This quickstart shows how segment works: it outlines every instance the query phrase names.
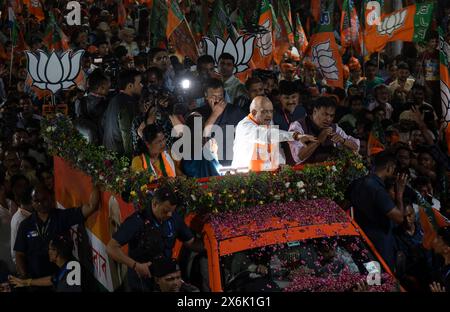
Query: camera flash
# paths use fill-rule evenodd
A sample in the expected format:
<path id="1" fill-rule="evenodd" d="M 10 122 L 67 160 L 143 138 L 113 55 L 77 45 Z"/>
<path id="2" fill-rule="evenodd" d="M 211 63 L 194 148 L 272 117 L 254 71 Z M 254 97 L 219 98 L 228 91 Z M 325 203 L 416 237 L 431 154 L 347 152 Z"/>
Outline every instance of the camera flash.
<path id="1" fill-rule="evenodd" d="M 190 80 L 186 79 L 185 79 L 181 81 L 181 87 L 184 89 L 189 89 L 191 84 Z"/>

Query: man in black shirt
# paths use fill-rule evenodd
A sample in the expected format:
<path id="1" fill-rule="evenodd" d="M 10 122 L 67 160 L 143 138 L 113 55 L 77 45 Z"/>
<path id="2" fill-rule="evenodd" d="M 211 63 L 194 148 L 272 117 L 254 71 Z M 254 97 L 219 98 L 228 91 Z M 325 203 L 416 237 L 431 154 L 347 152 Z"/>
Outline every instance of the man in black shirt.
<path id="1" fill-rule="evenodd" d="M 17 274 L 22 278 L 37 278 L 52 275 L 56 272 L 57 267 L 49 261 L 48 252 L 49 242 L 58 235 L 66 232 L 74 225 L 81 224 L 98 209 L 100 202 L 100 192 L 96 186 L 90 196 L 89 204 L 85 204 L 80 208 L 60 209 L 56 209 L 50 193 L 42 184 L 35 187 L 32 196 L 32 203 L 34 211 L 31 215 L 20 224 L 17 235 L 14 248 L 16 255 Z"/>
<path id="2" fill-rule="evenodd" d="M 206 104 L 196 110 L 196 112 L 200 113 L 205 121 L 202 128 L 204 129 L 204 136 L 207 137 L 214 136 L 218 145 L 218 154 L 220 165 L 227 166 L 231 165 L 232 159 L 232 149 L 234 141 L 234 129 L 236 126 L 247 114 L 239 107 L 226 102 L 223 84 L 219 79 L 211 79 L 206 82 L 205 91 L 205 100 Z M 221 131 L 222 137 L 219 139 L 218 133 L 215 133 L 214 129 L 212 128 L 214 125 L 219 127 Z M 227 126 L 231 126 L 232 132 L 226 130 Z M 229 150 L 230 155 L 226 155 Z"/>
<path id="3" fill-rule="evenodd" d="M 88 78 L 89 89 L 89 93 L 80 100 L 79 105 L 78 117 L 74 122 L 74 123 L 78 130 L 85 129 L 92 132 L 92 143 L 98 144 L 103 142 L 103 130 L 101 126 L 103 115 L 108 106 L 107 97 L 109 93 L 110 83 L 109 79 L 100 69 L 96 69 Z"/>
<path id="4" fill-rule="evenodd" d="M 382 152 L 374 156 L 374 173 L 368 175 L 354 182 L 351 187 L 350 195 L 350 199 L 354 209 L 355 220 L 372 242 L 389 267 L 394 270 L 396 249 L 395 245 L 395 237 L 393 233 L 394 224 L 403 224 L 405 214 L 403 204 L 403 197 L 407 175 L 403 175 L 398 178 L 396 189 L 396 201 L 395 204 L 385 187 L 386 178 L 393 177 L 396 167 L 396 160 L 394 156 L 386 152 Z"/>
<path id="5" fill-rule="evenodd" d="M 138 98 L 142 92 L 141 74 L 135 70 L 126 70 L 120 74 L 119 79 L 118 86 L 120 90 L 119 94 L 112 98 L 104 114 L 103 123 L 104 136 L 103 137 L 103 145 L 108 149 L 116 152 L 120 155 L 131 157 L 132 153 L 131 127 L 133 119 L 138 115 Z"/>
<path id="6" fill-rule="evenodd" d="M 187 247 L 200 251 L 204 248 L 195 243 L 193 234 L 184 222 L 181 216 L 176 213 L 178 202 L 177 198 L 168 188 L 161 188 L 156 190 L 152 202 L 151 207 L 146 207 L 141 211 L 137 211 L 126 219 L 121 225 L 108 244 L 107 249 L 108 254 L 117 262 L 124 264 L 128 267 L 128 284 L 131 291 L 149 291 L 153 289 L 150 271 L 150 267 L 154 259 L 161 257 L 171 258 L 174 245 L 177 238 L 181 240 Z M 121 246 L 128 244 L 128 256 L 123 252 Z"/>

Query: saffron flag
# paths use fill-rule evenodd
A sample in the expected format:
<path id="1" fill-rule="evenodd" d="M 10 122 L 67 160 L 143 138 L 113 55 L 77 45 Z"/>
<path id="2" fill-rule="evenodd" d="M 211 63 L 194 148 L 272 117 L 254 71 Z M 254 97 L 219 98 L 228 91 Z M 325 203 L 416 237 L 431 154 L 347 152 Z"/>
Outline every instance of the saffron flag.
<path id="1" fill-rule="evenodd" d="M 216 0 L 214 4 L 213 9 L 210 26 L 208 30 L 208 35 L 211 39 L 217 36 L 221 38 L 227 38 L 228 36 L 232 38 L 232 40 L 236 40 L 239 36 L 239 35 L 233 24 L 225 7 L 222 0 Z"/>
<path id="2" fill-rule="evenodd" d="M 416 191 L 416 196 L 418 200 L 419 210 L 419 220 L 421 224 L 424 233 L 423 237 L 422 244 L 426 249 L 432 249 L 434 240 L 437 234 L 437 231 L 439 228 L 449 226 L 450 224 L 449 220 L 447 219 L 434 208 L 433 208 L 431 204 L 426 201 L 420 193 Z"/>
<path id="3" fill-rule="evenodd" d="M 167 0 L 167 17 L 166 34 L 166 38 L 170 38 L 170 37 L 176 28 L 181 24 L 184 19 L 184 16 L 180 9 L 178 4 L 176 0 Z"/>
<path id="4" fill-rule="evenodd" d="M 356 54 L 361 54 L 362 36 L 358 15 L 353 0 L 344 0 L 342 5 L 341 22 L 341 28 L 340 26 L 341 34 L 341 45 L 345 48 L 352 47 Z"/>
<path id="5" fill-rule="evenodd" d="M 292 24 L 291 11 L 290 4 L 289 0 L 280 0 L 276 3 L 278 3 L 277 17 L 279 28 L 275 30 L 274 41 L 275 48 L 274 59 L 277 64 L 280 64 L 282 60 L 285 53 L 289 51 L 290 47 L 294 46 L 294 34 Z"/>
<path id="6" fill-rule="evenodd" d="M 446 148 L 447 155 L 450 155 L 450 76 L 449 67 L 450 49 L 450 45 L 445 41 L 444 33 L 441 28 L 438 28 L 439 34 L 439 40 L 440 62 L 440 80 L 441 98 L 441 102 L 442 112 L 443 118 L 446 124 L 445 127 L 444 138 L 443 142 Z"/>
<path id="7" fill-rule="evenodd" d="M 189 57 L 192 61 L 196 61 L 199 55 L 199 53 L 197 45 L 188 23 L 184 17 L 183 20 L 179 26 L 173 31 L 169 39 L 175 48 L 176 53 L 180 60 L 183 60 L 185 56 Z"/>
<path id="8" fill-rule="evenodd" d="M 423 42 L 425 38 L 428 29 L 432 21 L 432 14 L 434 6 L 433 2 L 427 3 L 420 3 L 408 6 L 400 10 L 387 14 L 382 15 L 379 25 L 369 25 L 366 18 L 364 43 L 366 48 L 369 53 L 378 52 L 382 50 L 388 42 L 399 40 L 411 42 Z"/>
<path id="9" fill-rule="evenodd" d="M 14 12 L 13 7 L 8 7 L 8 14 L 9 26 L 11 29 L 11 35 L 12 43 L 16 51 L 20 52 L 25 50 L 29 48 L 28 47 L 23 36 L 23 33 L 20 28 Z"/>
<path id="10" fill-rule="evenodd" d="M 385 148 L 386 139 L 385 138 L 384 130 L 379 119 L 375 117 L 375 120 L 369 135 L 367 146 L 368 148 L 368 156 L 371 156 L 383 151 Z"/>
<path id="11" fill-rule="evenodd" d="M 40 0 L 23 0 L 23 5 L 24 3 L 27 7 L 30 14 L 35 16 L 39 22 L 41 22 L 45 19 L 45 15 L 43 10 L 42 5 Z"/>
<path id="12" fill-rule="evenodd" d="M 444 34 L 441 28 L 439 28 L 439 39 L 440 61 L 440 78 L 441 100 L 441 105 L 442 109 L 443 117 L 448 126 L 450 119 L 450 80 L 449 65 L 450 45 L 445 41 Z"/>
<path id="13" fill-rule="evenodd" d="M 260 28 L 257 34 L 256 41 L 256 51 L 253 55 L 252 59 L 256 67 L 265 69 L 270 67 L 273 57 L 274 45 L 273 30 L 276 23 L 275 18 L 275 14 L 272 6 L 268 0 L 260 0 L 259 5 L 259 13 L 258 24 Z"/>
<path id="14" fill-rule="evenodd" d="M 300 56 L 303 57 L 305 54 L 307 50 L 308 46 L 308 41 L 301 22 L 299 14 L 297 12 L 296 17 L 295 40 L 295 43 L 296 47 L 301 54 Z"/>
<path id="15" fill-rule="evenodd" d="M 339 52 L 339 49 L 336 43 L 333 31 L 333 25 L 332 20 L 334 8 L 334 0 L 326 0 L 326 4 L 321 12 L 321 17 L 315 32 L 310 39 L 310 51 L 312 60 L 322 75 L 326 79 L 328 86 L 343 88 L 343 69 L 342 58 Z"/>
<path id="16" fill-rule="evenodd" d="M 51 12 L 49 15 L 49 23 L 48 23 L 43 41 L 46 46 L 49 50 L 65 50 L 69 49 L 69 40 L 67 36 L 63 32 L 59 26 L 58 26 L 54 16 Z"/>
<path id="17" fill-rule="evenodd" d="M 117 24 L 121 27 L 123 27 L 126 23 L 127 14 L 125 6 L 122 0 L 118 3 L 117 10 Z"/>
<path id="18" fill-rule="evenodd" d="M 322 0 L 311 0 L 310 5 L 310 7 L 311 13 L 315 22 L 319 22 L 320 19 L 321 5 Z"/>
<path id="19" fill-rule="evenodd" d="M 154 47 L 158 46 L 162 47 L 166 45 L 166 40 L 170 40 L 172 34 L 179 25 L 183 22 L 184 16 L 180 9 L 176 0 L 154 0 L 153 3 L 151 16 L 150 21 L 150 28 L 152 36 L 151 41 L 151 45 Z"/>

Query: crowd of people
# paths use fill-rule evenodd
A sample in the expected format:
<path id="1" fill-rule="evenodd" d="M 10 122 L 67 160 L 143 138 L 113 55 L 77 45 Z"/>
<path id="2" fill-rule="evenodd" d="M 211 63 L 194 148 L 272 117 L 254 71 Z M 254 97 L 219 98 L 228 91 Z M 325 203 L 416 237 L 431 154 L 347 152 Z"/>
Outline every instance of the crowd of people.
<path id="1" fill-rule="evenodd" d="M 301 60 L 287 52 L 282 63 L 270 69 L 255 69 L 244 82 L 234 74 L 235 60 L 232 54 L 222 52 L 216 65 L 214 57 L 202 55 L 195 60 L 179 59 L 171 48 L 151 47 L 148 38 L 128 21 L 124 27 L 111 27 L 114 15 L 92 2 L 87 8 L 89 17 L 83 26 L 71 32 L 70 45 L 72 50 L 84 49 L 82 69 L 86 77 L 86 85 L 58 93 L 57 102 L 67 104 L 67 113 L 75 126 L 90 143 L 100 145 L 130 160 L 130 169 L 136 172 L 146 171 L 158 178 L 184 176 L 195 178 L 218 176 L 234 170 L 277 170 L 280 166 L 330 161 L 337 150 L 345 149 L 361 156 L 371 173 L 349 185 L 346 199 L 357 221 L 407 290 L 419 291 L 450 291 L 450 232 L 448 227 L 440 230 L 430 251 L 422 246 L 424 233 L 418 220 L 420 197 L 446 217 L 450 211 L 449 185 L 448 181 L 450 146 L 446 146 L 447 124 L 443 118 L 439 86 L 439 56 L 437 31 L 428 31 L 426 47 L 406 42 L 401 54 L 393 56 L 381 52 L 364 60 L 355 56 L 347 56 L 344 68 L 346 82 L 343 88 L 329 87 L 315 64 L 307 58 Z M 44 117 L 43 109 L 44 99 L 26 84 L 26 67 L 19 57 L 11 59 L 11 43 L 6 26 L 1 29 L 0 38 L 3 48 L 0 58 L 0 279 L 3 289 L 26 287 L 33 290 L 80 291 L 66 285 L 67 265 L 73 258 L 67 232 L 73 225 L 81 224 L 99 207 L 99 187 L 94 188 L 89 203 L 80 208 L 56 209 L 52 160 L 40 135 L 40 122 Z M 176 196 L 161 188 L 154 196 L 151 206 L 128 217 L 107 245 L 108 254 L 116 261 L 128 267 L 128 291 L 199 291 L 194 287 L 182 281 L 178 264 L 171 259 L 175 238 L 181 239 L 188 248 L 201 252 L 203 247 L 176 212 Z M 32 22 L 36 30 L 28 41 L 31 51 L 45 49 L 41 25 Z M 120 248 L 128 244 L 128 255 Z"/>

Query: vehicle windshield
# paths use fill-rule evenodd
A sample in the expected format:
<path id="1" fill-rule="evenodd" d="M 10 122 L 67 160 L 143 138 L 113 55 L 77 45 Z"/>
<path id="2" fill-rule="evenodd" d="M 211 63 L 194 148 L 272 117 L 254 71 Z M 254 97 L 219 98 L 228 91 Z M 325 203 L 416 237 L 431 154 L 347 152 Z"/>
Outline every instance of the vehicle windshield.
<path id="1" fill-rule="evenodd" d="M 303 240 L 251 249 L 224 256 L 220 258 L 221 267 L 222 283 L 224 291 L 352 291 L 359 282 L 366 281 L 370 272 L 369 291 L 389 291 L 394 290 L 396 282 L 389 275 L 385 273 L 373 254 L 361 239 L 355 236 L 345 236 Z"/>

